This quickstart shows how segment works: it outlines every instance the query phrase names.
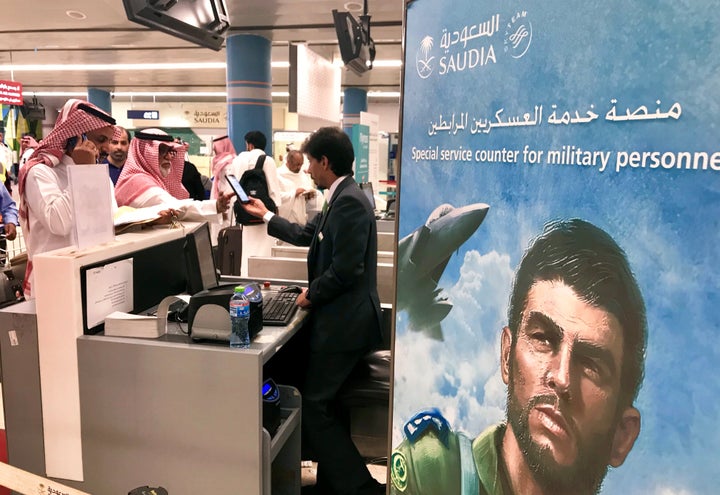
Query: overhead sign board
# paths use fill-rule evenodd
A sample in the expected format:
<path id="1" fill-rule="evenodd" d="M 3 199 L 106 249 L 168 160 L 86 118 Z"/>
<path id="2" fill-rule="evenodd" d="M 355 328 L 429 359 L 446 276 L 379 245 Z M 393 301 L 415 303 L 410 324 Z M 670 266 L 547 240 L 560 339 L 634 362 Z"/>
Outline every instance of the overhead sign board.
<path id="1" fill-rule="evenodd" d="M 0 104 L 17 105 L 23 105 L 22 90 L 22 83 L 13 81 L 0 80 Z"/>
<path id="2" fill-rule="evenodd" d="M 127 110 L 127 118 L 137 120 L 159 120 L 159 110 Z"/>

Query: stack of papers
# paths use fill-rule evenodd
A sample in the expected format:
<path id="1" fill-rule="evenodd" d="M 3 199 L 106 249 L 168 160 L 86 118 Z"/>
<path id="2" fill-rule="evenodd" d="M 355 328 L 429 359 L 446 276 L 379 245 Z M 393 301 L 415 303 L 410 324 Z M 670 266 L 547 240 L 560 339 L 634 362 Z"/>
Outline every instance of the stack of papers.
<path id="1" fill-rule="evenodd" d="M 152 222 L 160 218 L 159 212 L 168 208 L 163 205 L 159 205 L 155 207 L 137 208 L 126 206 L 121 206 L 115 213 L 113 218 L 115 229 L 115 234 L 119 234 L 135 226 L 141 226 Z"/>
<path id="2" fill-rule="evenodd" d="M 157 312 L 154 314 L 137 314 L 120 311 L 115 311 L 107 315 L 104 320 L 106 336 L 151 338 L 157 338 L 167 333 L 167 317 L 170 307 L 178 301 L 185 305 L 189 304 L 190 298 L 190 294 L 178 294 L 164 297 L 157 306 Z"/>
<path id="3" fill-rule="evenodd" d="M 156 338 L 162 335 L 164 326 L 159 326 L 157 322 L 157 316 L 151 315 L 138 315 L 119 311 L 115 311 L 106 316 L 105 321 L 105 330 L 104 332 L 106 336 Z"/>

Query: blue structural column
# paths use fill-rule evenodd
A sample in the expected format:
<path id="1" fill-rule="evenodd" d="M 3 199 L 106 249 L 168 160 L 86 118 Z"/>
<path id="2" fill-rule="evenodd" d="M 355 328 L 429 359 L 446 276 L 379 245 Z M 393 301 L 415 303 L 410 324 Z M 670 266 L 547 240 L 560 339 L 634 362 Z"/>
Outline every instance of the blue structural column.
<path id="1" fill-rule="evenodd" d="M 347 134 L 351 135 L 352 125 L 360 123 L 360 112 L 367 112 L 367 91 L 357 88 L 348 88 L 344 90 L 343 105 L 343 129 Z"/>
<path id="2" fill-rule="evenodd" d="M 244 134 L 252 130 L 259 130 L 267 137 L 266 153 L 272 154 L 272 119 L 271 42 L 266 38 L 254 35 L 239 34 L 230 36 L 226 40 L 227 69 L 228 134 L 238 152 L 245 150 Z"/>
<path id="3" fill-rule="evenodd" d="M 109 114 L 112 114 L 111 93 L 105 90 L 94 88 L 88 88 L 88 102 L 92 103 Z"/>

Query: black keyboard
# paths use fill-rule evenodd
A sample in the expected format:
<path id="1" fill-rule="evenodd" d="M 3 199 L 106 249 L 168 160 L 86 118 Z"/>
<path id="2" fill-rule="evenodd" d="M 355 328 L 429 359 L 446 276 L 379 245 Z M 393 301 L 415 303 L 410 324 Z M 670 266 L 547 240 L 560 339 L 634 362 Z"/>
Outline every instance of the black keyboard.
<path id="1" fill-rule="evenodd" d="M 297 310 L 298 306 L 295 304 L 298 294 L 293 292 L 280 292 L 263 301 L 263 325 L 278 326 L 287 326 Z"/>

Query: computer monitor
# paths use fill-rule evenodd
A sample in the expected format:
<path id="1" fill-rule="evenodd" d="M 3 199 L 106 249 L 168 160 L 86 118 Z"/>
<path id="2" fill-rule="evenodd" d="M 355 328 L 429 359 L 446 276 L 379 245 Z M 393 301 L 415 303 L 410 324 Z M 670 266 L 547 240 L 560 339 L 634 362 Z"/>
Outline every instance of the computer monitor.
<path id="1" fill-rule="evenodd" d="M 103 274 L 94 275 L 95 271 L 107 269 L 119 261 L 132 260 L 132 272 L 129 277 L 132 281 L 133 306 L 130 312 L 137 313 L 159 304 L 164 297 L 182 293 L 186 290 L 188 277 L 185 269 L 186 247 L 187 243 L 185 238 L 179 238 L 126 254 L 126 255 L 83 266 L 80 273 L 84 334 L 94 334 L 104 330 L 103 318 L 113 310 L 110 306 L 122 288 L 115 284 L 100 291 L 88 289 L 88 284 L 93 276 L 105 278 Z M 100 314 L 104 306 L 96 300 L 103 297 L 107 294 L 108 309 L 106 314 Z"/>
<path id="2" fill-rule="evenodd" d="M 376 53 L 374 42 L 369 34 L 369 16 L 364 17 L 368 24 L 364 25 L 357 21 L 350 13 L 333 10 L 332 13 L 337 36 L 338 44 L 343 62 L 347 68 L 359 75 L 371 69 Z"/>
<path id="3" fill-rule="evenodd" d="M 374 211 L 376 207 L 374 195 L 373 186 L 371 182 L 366 182 L 364 183 L 360 183 L 359 185 L 361 189 L 365 194 L 369 201 Z"/>
<path id="4" fill-rule="evenodd" d="M 225 40 L 225 35 L 230 26 L 229 15 L 226 7 L 225 0 L 198 0 L 177 2 L 179 0 L 123 0 L 123 2 L 128 20 L 132 21 L 208 48 L 219 51 Z"/>
<path id="5" fill-rule="evenodd" d="M 208 223 L 204 223 L 186 236 L 186 246 L 187 284 L 187 292 L 191 294 L 218 287 L 218 276 L 214 261 L 210 232 Z"/>

